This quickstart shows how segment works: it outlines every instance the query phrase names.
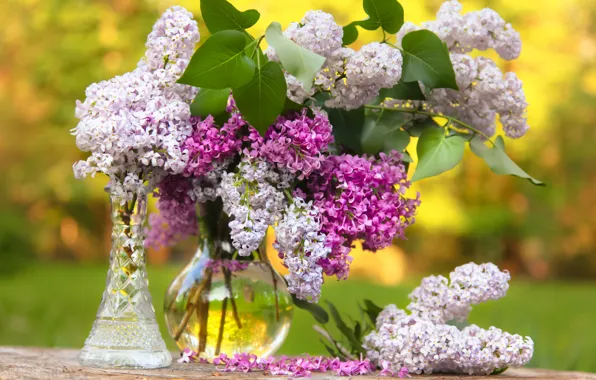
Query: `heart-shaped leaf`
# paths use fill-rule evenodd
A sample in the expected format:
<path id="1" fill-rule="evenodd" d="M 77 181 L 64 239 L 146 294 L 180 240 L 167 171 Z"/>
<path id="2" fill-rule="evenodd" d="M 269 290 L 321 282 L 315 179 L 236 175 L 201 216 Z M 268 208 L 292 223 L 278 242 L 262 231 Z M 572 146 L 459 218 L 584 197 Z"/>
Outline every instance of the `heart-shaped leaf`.
<path id="1" fill-rule="evenodd" d="M 426 30 L 420 30 L 411 32 L 405 35 L 402 41 L 403 55 L 403 71 L 401 80 L 405 82 L 413 82 L 420 81 L 429 88 L 448 88 L 458 90 L 455 75 L 448 51 L 444 43 L 433 32 Z"/>
<path id="2" fill-rule="evenodd" d="M 394 34 L 398 32 L 404 22 L 404 10 L 397 0 L 364 0 L 363 5 L 365 12 L 369 15 L 369 19 L 359 22 L 360 26 L 368 30 L 375 30 L 381 27 L 386 33 Z"/>
<path id="3" fill-rule="evenodd" d="M 391 88 L 387 88 L 381 89 L 379 94 L 382 99 L 387 98 L 397 99 L 404 100 L 425 100 L 425 97 L 420 87 L 418 82 L 404 82 L 400 80 L 396 85 Z"/>
<path id="4" fill-rule="evenodd" d="M 425 178 L 431 177 L 447 171 L 453 168 L 460 162 L 463 157 L 466 139 L 462 136 L 456 135 L 447 137 L 442 128 L 432 128 L 424 131 L 420 137 L 417 147 L 418 163 L 411 181 L 416 181 Z"/>
<path id="5" fill-rule="evenodd" d="M 343 32 L 342 43 L 344 46 L 352 43 L 356 41 L 358 37 L 358 31 L 356 27 L 357 23 L 356 21 L 355 23 L 351 23 L 343 27 Z"/>
<path id="6" fill-rule="evenodd" d="M 215 116 L 224 112 L 226 107 L 229 96 L 231 92 L 230 88 L 222 89 L 203 89 L 205 88 L 199 90 L 193 102 L 190 106 L 191 115 L 204 117 L 211 115 Z"/>
<path id="7" fill-rule="evenodd" d="M 180 83 L 208 89 L 216 89 L 233 88 L 243 86 L 251 80 L 255 71 L 255 64 L 252 59 L 245 54 L 245 50 L 247 43 L 245 37 L 241 32 L 233 30 L 224 30 L 216 33 L 209 37 L 206 41 L 194 54 L 187 68 L 182 76 L 177 82 Z"/>
<path id="8" fill-rule="evenodd" d="M 201 13 L 207 27 L 207 28 L 211 34 L 224 30 L 235 30 L 242 31 L 254 25 L 259 20 L 260 16 L 259 12 L 254 9 L 252 9 L 242 12 L 235 8 L 232 4 L 225 0 L 201 0 L 200 3 Z"/>
<path id="9" fill-rule="evenodd" d="M 287 87 L 284 75 L 279 63 L 275 62 L 267 62 L 261 69 L 256 71 L 251 81 L 244 86 L 233 89 L 233 94 L 237 107 L 248 122 L 256 128 L 259 132 L 264 133 L 269 125 L 273 123 L 284 107 L 286 96 Z"/>
<path id="10" fill-rule="evenodd" d="M 363 0 L 363 7 L 369 18 L 361 21 L 355 21 L 347 25 L 343 29 L 344 35 L 342 41 L 343 45 L 348 45 L 356 41 L 358 37 L 358 31 L 356 26 L 360 26 L 364 29 L 372 31 L 381 28 L 386 32 L 390 34 L 396 34 L 404 23 L 404 10 L 400 3 L 396 0 Z"/>
<path id="11" fill-rule="evenodd" d="M 528 180 L 535 185 L 542 186 L 546 185 L 542 182 L 537 180 L 529 175 L 522 169 L 505 153 L 504 142 L 502 136 L 498 136 L 495 142 L 496 146 L 492 148 L 487 147 L 479 137 L 476 137 L 471 140 L 470 145 L 472 152 L 483 159 L 492 171 L 496 174 L 516 176 Z"/>
<path id="12" fill-rule="evenodd" d="M 286 71 L 296 77 L 303 85 L 306 91 L 310 90 L 315 77 L 317 73 L 321 68 L 325 62 L 325 58 L 310 51 L 298 45 L 283 35 L 280 24 L 276 22 L 272 22 L 268 27 L 265 34 L 267 42 L 275 51 L 280 60 L 283 67 Z"/>

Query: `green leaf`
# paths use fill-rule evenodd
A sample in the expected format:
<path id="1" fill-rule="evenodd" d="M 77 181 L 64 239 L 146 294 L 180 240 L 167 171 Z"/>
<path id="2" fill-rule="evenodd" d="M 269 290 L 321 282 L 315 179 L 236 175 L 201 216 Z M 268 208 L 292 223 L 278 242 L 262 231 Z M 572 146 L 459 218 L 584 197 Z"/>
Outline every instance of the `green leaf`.
<path id="1" fill-rule="evenodd" d="M 302 82 L 306 91 L 310 90 L 316 74 L 321 68 L 325 62 L 325 58 L 314 53 L 296 44 L 292 41 L 284 36 L 281 29 L 281 25 L 277 22 L 273 22 L 268 27 L 265 34 L 267 42 L 272 46 L 280 60 L 283 68 Z"/>
<path id="2" fill-rule="evenodd" d="M 365 308 L 364 310 L 368 316 L 373 325 L 376 324 L 376 320 L 378 316 L 378 315 L 382 310 L 382 308 L 373 303 L 371 300 L 365 299 L 364 302 Z"/>
<path id="3" fill-rule="evenodd" d="M 420 87 L 418 82 L 404 82 L 400 80 L 394 87 L 386 89 L 381 89 L 380 94 L 381 99 L 388 98 L 404 100 L 424 100 L 426 99 Z"/>
<path id="4" fill-rule="evenodd" d="M 410 153 L 406 151 L 405 151 L 401 154 L 403 154 L 402 161 L 409 164 L 413 162 L 413 158 L 412 160 Z M 406 166 L 409 167 L 409 166 L 410 165 Z M 407 167 L 406 170 L 407 172 Z"/>
<path id="5" fill-rule="evenodd" d="M 351 23 L 343 27 L 343 34 L 342 43 L 344 46 L 352 43 L 356 41 L 358 37 L 358 31 L 356 27 L 357 23 L 358 22 L 354 23 Z"/>
<path id="6" fill-rule="evenodd" d="M 306 107 L 304 105 L 297 103 L 286 97 L 284 104 L 283 110 L 282 114 L 286 114 L 289 112 L 299 112 Z"/>
<path id="7" fill-rule="evenodd" d="M 329 120 L 333 127 L 333 132 L 336 143 L 343 145 L 357 153 L 362 153 L 362 147 L 361 138 L 363 131 L 365 117 L 364 108 L 360 108 L 348 111 L 343 109 L 333 108 L 325 108 L 328 114 Z"/>
<path id="8" fill-rule="evenodd" d="M 361 21 L 355 21 L 343 27 L 343 34 L 342 45 L 348 45 L 356 41 L 358 37 L 358 31 L 356 26 L 360 26 L 364 29 L 371 31 L 381 28 L 386 32 L 390 34 L 396 34 L 404 23 L 404 10 L 400 3 L 396 0 L 363 0 L 363 7 L 369 18 Z"/>
<path id="9" fill-rule="evenodd" d="M 326 301 L 331 315 L 335 322 L 336 326 L 341 333 L 347 338 L 351 345 L 353 349 L 357 350 L 362 353 L 363 349 L 361 345 L 361 342 L 356 339 L 352 330 L 346 325 L 341 316 L 335 307 L 330 301 Z"/>
<path id="10" fill-rule="evenodd" d="M 302 309 L 307 311 L 314 317 L 316 321 L 322 324 L 325 324 L 329 322 L 329 316 L 327 312 L 320 306 L 316 304 L 311 303 L 307 301 L 299 299 L 292 293 L 292 299 L 295 306 Z"/>
<path id="11" fill-rule="evenodd" d="M 208 89 L 219 89 L 240 87 L 248 83 L 252 78 L 255 71 L 255 64 L 244 52 L 247 44 L 245 37 L 241 32 L 232 30 L 224 30 L 216 33 L 209 37 L 205 43 L 195 52 L 187 68 L 182 76 L 177 82 L 180 83 Z"/>
<path id="12" fill-rule="evenodd" d="M 211 115 L 215 116 L 224 112 L 227 105 L 228 98 L 231 92 L 229 88 L 215 90 L 202 88 L 197 94 L 193 102 L 190 106 L 191 115 L 204 117 Z"/>
<path id="13" fill-rule="evenodd" d="M 286 96 L 287 87 L 284 75 L 279 63 L 275 62 L 267 62 L 263 67 L 256 71 L 251 81 L 244 86 L 233 89 L 233 95 L 239 110 L 248 122 L 256 128 L 259 132 L 264 133 L 269 125 L 273 123 L 284 107 Z"/>
<path id="14" fill-rule="evenodd" d="M 332 357 L 337 357 L 341 356 L 341 353 L 338 352 L 333 350 L 333 348 L 329 346 L 321 339 L 320 340 L 320 341 L 325 347 L 327 351 L 331 356 Z"/>
<path id="15" fill-rule="evenodd" d="M 418 163 L 416 170 L 411 181 L 416 181 L 425 178 L 431 177 L 447 171 L 453 168 L 460 162 L 463 157 L 466 139 L 458 135 L 447 137 L 442 127 L 435 129 L 428 129 L 421 135 L 417 145 Z"/>
<path id="16" fill-rule="evenodd" d="M 495 369 L 492 373 L 491 371 L 490 375 L 498 375 L 505 372 L 505 371 L 510 367 L 506 366 L 505 367 L 497 369 Z"/>
<path id="17" fill-rule="evenodd" d="M 407 121 L 403 114 L 397 112 L 380 110 L 380 112 L 368 112 L 365 116 L 364 128 L 361 139 L 362 148 L 364 153 L 375 154 L 381 151 L 390 151 L 394 149 L 400 151 L 404 150 L 408 145 L 410 138 L 409 134 L 400 129 Z"/>
<path id="18" fill-rule="evenodd" d="M 420 30 L 411 32 L 405 35 L 402 41 L 403 66 L 402 81 L 407 82 L 421 81 L 429 88 L 448 88 L 458 90 L 455 78 L 455 74 L 450 60 L 449 53 L 444 43 L 433 33 L 427 30 Z"/>
<path id="19" fill-rule="evenodd" d="M 225 0 L 201 0 L 200 3 L 201 13 L 207 27 L 207 28 L 211 34 L 224 30 L 235 30 L 242 31 L 254 25 L 259 20 L 260 16 L 259 12 L 254 9 L 252 9 L 242 12 L 235 8 L 232 4 Z"/>
<path id="20" fill-rule="evenodd" d="M 361 341 L 362 335 L 362 329 L 361 325 L 357 320 L 355 323 L 354 329 L 354 333 L 353 333 L 357 341 Z"/>
<path id="21" fill-rule="evenodd" d="M 511 175 L 526 179 L 533 183 L 534 185 L 545 186 L 543 182 L 537 180 L 529 175 L 514 162 L 505 152 L 503 136 L 498 136 L 495 142 L 496 146 L 492 148 L 487 147 L 481 139 L 480 137 L 476 137 L 471 140 L 470 145 L 472 152 L 483 159 L 495 174 L 507 175 Z"/>
<path id="22" fill-rule="evenodd" d="M 364 0 L 363 3 L 364 11 L 369 15 L 369 19 L 359 22 L 359 25 L 365 29 L 370 30 L 375 30 L 381 27 L 386 33 L 394 34 L 398 32 L 404 22 L 404 10 L 397 0 Z"/>

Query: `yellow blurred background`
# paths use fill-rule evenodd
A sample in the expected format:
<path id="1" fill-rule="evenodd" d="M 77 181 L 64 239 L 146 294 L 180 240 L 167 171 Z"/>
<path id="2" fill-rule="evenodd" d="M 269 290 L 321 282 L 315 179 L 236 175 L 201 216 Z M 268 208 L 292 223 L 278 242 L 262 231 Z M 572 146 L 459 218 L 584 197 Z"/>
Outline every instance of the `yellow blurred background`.
<path id="1" fill-rule="evenodd" d="M 405 307 L 408 293 L 423 274 L 446 273 L 461 263 L 492 261 L 512 272 L 514 280 L 507 299 L 475 308 L 471 320 L 485 327 L 495 324 L 509 331 L 533 336 L 537 346 L 532 366 L 596 371 L 593 355 L 596 350 L 596 282 L 572 283 L 568 281 L 596 279 L 596 0 L 462 0 L 465 12 L 490 6 L 520 31 L 524 43 L 521 58 L 512 62 L 497 61 L 504 70 L 513 70 L 522 78 L 529 104 L 529 133 L 520 141 L 506 141 L 508 152 L 526 171 L 549 185 L 540 189 L 518 178 L 493 175 L 480 159 L 467 152 L 463 164 L 443 175 L 414 184 L 422 199 L 416 224 L 407 231 L 408 240 L 375 254 L 356 249 L 350 280 L 339 282 L 327 280 L 322 297 L 334 300 L 341 311 L 356 312 L 355 302 L 367 297 L 381 304 L 393 302 Z M 75 125 L 74 106 L 88 85 L 131 70 L 143 53 L 145 40 L 159 14 L 168 7 L 179 3 L 199 15 L 199 0 L 171 1 L 149 0 L 1 0 L 0 11 L 0 344 L 80 347 L 89 331 L 102 289 L 109 249 L 110 225 L 104 177 L 77 182 L 72 176 L 72 163 L 83 157 L 69 132 Z M 263 17 L 251 32 L 260 33 L 273 19 L 284 24 L 299 20 L 308 9 L 320 9 L 334 14 L 339 25 L 365 17 L 360 0 L 304 0 L 290 3 L 277 0 L 231 0 L 240 9 L 257 8 Z M 160 306 L 164 290 L 197 247 L 193 238 L 175 248 L 149 251 L 151 288 L 159 322 L 163 323 Z M 282 354 L 325 353 L 309 326 L 314 322 L 299 310 Z M 441 0 L 401 0 L 407 20 L 417 22 L 433 18 Z M 379 34 L 364 32 L 362 42 L 379 40 Z"/>

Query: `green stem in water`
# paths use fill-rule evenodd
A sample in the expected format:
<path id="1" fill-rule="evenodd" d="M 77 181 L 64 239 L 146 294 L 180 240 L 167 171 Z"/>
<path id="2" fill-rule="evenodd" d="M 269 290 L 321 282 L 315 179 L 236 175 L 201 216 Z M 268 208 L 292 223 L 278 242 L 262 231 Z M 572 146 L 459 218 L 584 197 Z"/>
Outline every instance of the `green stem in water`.
<path id="1" fill-rule="evenodd" d="M 218 336 L 216 348 L 215 353 L 215 355 L 219 355 L 223 338 L 224 329 L 226 316 L 228 298 L 226 297 L 223 302 L 222 307 L 220 322 Z"/>
<path id="2" fill-rule="evenodd" d="M 198 342 L 198 351 L 196 351 L 200 353 L 205 351 L 207 340 L 208 317 L 209 307 L 209 302 L 208 297 L 201 297 L 199 300 L 198 307 L 196 310 L 199 323 Z M 212 275 L 212 270 L 206 270 L 207 275 L 204 286 L 204 290 L 208 293 L 211 289 Z"/>
<path id="3" fill-rule="evenodd" d="M 242 324 L 238 314 L 237 306 L 233 294 L 233 292 L 231 284 L 231 274 L 229 270 L 229 269 L 224 268 L 223 270 L 225 282 L 225 285 L 227 289 L 229 294 L 229 298 L 231 303 L 233 316 L 237 325 L 238 329 L 242 328 Z"/>
<path id="4" fill-rule="evenodd" d="M 274 270 L 267 256 L 265 244 L 262 243 L 259 247 L 258 252 L 259 257 L 261 261 L 265 263 L 268 267 L 270 271 L 272 278 L 274 290 L 275 298 L 276 317 L 276 321 L 280 320 L 279 302 L 278 291 L 278 287 L 277 278 Z"/>

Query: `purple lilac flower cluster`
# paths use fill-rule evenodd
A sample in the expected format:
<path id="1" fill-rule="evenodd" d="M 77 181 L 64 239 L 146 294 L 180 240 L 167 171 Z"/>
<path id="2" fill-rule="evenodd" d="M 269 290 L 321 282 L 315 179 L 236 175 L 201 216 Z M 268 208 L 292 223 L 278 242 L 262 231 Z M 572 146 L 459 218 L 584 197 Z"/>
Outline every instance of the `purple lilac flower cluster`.
<path id="1" fill-rule="evenodd" d="M 184 142 L 181 147 L 182 150 L 188 152 L 188 162 L 184 170 L 184 174 L 188 176 L 200 177 L 208 173 L 213 170 L 215 164 L 223 162 L 237 154 L 241 148 L 242 142 L 237 136 L 237 131 L 243 126 L 247 124 L 238 114 L 233 114 L 225 124 L 221 128 L 216 125 L 213 117 L 209 116 L 203 120 L 197 117 L 193 117 L 189 120 L 193 126 L 193 132 Z"/>
<path id="2" fill-rule="evenodd" d="M 373 251 L 389 246 L 395 237 L 404 238 L 404 229 L 415 221 L 414 216 L 420 200 L 407 198 L 404 194 L 410 184 L 404 167 L 401 161 L 402 155 L 394 151 L 387 155 L 380 153 L 380 158 L 348 155 L 331 156 L 324 162 L 322 168 L 307 180 L 308 194 L 298 190 L 296 196 L 314 200 L 314 204 L 320 211 L 321 232 L 326 234 L 326 245 L 332 249 L 328 257 L 320 260 L 326 275 L 335 275 L 339 278 L 345 278 L 348 274 L 350 258 L 349 253 L 355 239 L 362 239 L 364 248 Z"/>
<path id="3" fill-rule="evenodd" d="M 159 210 L 159 214 L 150 214 L 149 219 L 149 228 L 145 242 L 146 246 L 168 246 L 183 238 L 198 234 L 198 227 L 196 210 L 196 206 L 190 195 L 192 188 L 192 182 L 186 177 L 179 175 L 169 175 L 158 186 L 158 190 L 155 195 L 158 199 L 157 206 Z"/>
<path id="4" fill-rule="evenodd" d="M 367 357 L 380 366 L 386 360 L 394 367 L 405 366 L 413 373 L 451 372 L 473 374 L 489 374 L 498 369 L 523 366 L 529 362 L 533 353 L 533 342 L 531 338 L 510 334 L 492 326 L 487 331 L 473 324 L 461 330 L 446 324 L 451 319 L 461 320 L 466 318 L 473 304 L 504 297 L 508 286 L 509 274 L 501 271 L 492 263 L 477 265 L 472 262 L 455 269 L 450 275 L 451 281 L 450 286 L 443 276 L 431 276 L 423 279 L 421 285 L 410 294 L 411 304 L 406 308 L 412 311 L 412 316 L 393 305 L 388 305 L 377 317 L 375 330 L 364 338 L 364 347 L 367 351 Z"/>
<path id="5" fill-rule="evenodd" d="M 319 356 L 310 356 L 292 357 L 282 356 L 278 358 L 272 356 L 264 358 L 258 358 L 255 354 L 243 353 L 237 353 L 230 357 L 226 354 L 222 353 L 212 361 L 221 372 L 240 372 L 244 373 L 260 371 L 276 376 L 287 376 L 294 378 L 310 377 L 313 372 L 325 373 L 333 372 L 338 376 L 347 376 L 369 375 L 375 372 L 376 366 L 367 359 L 343 361 L 337 358 L 330 358 Z M 396 376 L 400 378 L 409 377 L 407 368 L 402 367 L 397 371 L 392 371 L 390 363 L 384 362 L 378 376 Z M 187 348 L 182 351 L 179 363 L 201 362 L 206 363 L 207 361 L 199 357 L 197 353 Z"/>
<path id="6" fill-rule="evenodd" d="M 306 115 L 306 109 L 301 112 L 288 116 L 280 116 L 274 124 L 270 126 L 265 135 L 264 142 L 259 148 L 259 155 L 264 159 L 293 174 L 297 175 L 298 179 L 302 179 L 308 176 L 313 172 L 320 169 L 329 145 L 333 142 L 332 127 L 326 115 L 317 111 L 313 119 Z"/>

